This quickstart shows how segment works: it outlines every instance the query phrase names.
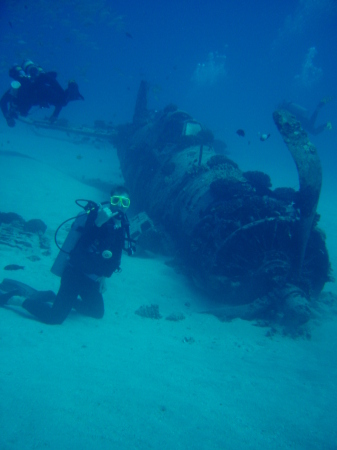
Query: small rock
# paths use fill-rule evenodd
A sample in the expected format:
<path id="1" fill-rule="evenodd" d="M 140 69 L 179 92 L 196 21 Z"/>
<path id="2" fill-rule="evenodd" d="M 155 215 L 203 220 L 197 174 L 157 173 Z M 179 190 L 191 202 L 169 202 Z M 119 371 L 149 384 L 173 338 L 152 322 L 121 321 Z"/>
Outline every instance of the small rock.
<path id="1" fill-rule="evenodd" d="M 135 313 L 136 314 L 142 317 L 154 319 L 158 319 L 162 318 L 162 316 L 159 312 L 159 306 L 155 304 L 150 304 L 152 305 L 143 305 L 136 310 Z"/>
<path id="2" fill-rule="evenodd" d="M 32 260 L 30 261 L 35 262 L 41 260 L 41 258 L 35 255 L 30 255 L 32 256 L 28 256 L 27 259 Z"/>
<path id="3" fill-rule="evenodd" d="M 180 313 L 173 313 L 166 317 L 166 320 L 173 321 L 177 322 L 185 319 L 185 318 L 184 314 Z"/>
<path id="4" fill-rule="evenodd" d="M 25 231 L 28 231 L 34 233 L 43 235 L 45 232 L 47 228 L 46 224 L 41 220 L 39 219 L 33 219 L 26 222 L 25 221 L 24 227 Z"/>

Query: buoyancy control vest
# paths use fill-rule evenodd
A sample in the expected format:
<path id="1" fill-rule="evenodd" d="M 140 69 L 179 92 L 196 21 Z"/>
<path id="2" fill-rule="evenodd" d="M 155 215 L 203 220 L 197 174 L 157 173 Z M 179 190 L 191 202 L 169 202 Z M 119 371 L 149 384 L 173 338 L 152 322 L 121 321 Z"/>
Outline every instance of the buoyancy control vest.
<path id="1" fill-rule="evenodd" d="M 121 257 L 124 244 L 125 232 L 122 226 L 117 226 L 114 219 L 110 219 L 99 228 L 94 223 L 97 216 L 97 209 L 88 215 L 83 232 L 74 248 L 70 253 L 69 264 L 84 273 L 91 275 L 109 277 L 120 268 Z"/>
<path id="2" fill-rule="evenodd" d="M 61 249 L 51 269 L 52 273 L 58 276 L 62 276 L 64 270 L 69 264 L 89 275 L 110 277 L 113 272 L 120 269 L 121 256 L 123 248 L 131 256 L 135 250 L 133 242 L 130 238 L 129 223 L 126 215 L 122 213 L 120 219 L 121 226 L 116 226 L 112 218 L 100 227 L 96 227 L 95 222 L 99 206 L 93 202 L 84 200 L 77 200 L 76 203 L 83 208 L 86 212 L 67 220 L 60 225 L 55 234 L 55 244 Z M 61 247 L 59 247 L 56 237 L 59 230 L 67 221 L 75 219 L 65 241 Z M 84 201 L 88 202 L 84 207 L 79 203 Z M 125 242 L 127 242 L 127 246 L 125 248 Z"/>

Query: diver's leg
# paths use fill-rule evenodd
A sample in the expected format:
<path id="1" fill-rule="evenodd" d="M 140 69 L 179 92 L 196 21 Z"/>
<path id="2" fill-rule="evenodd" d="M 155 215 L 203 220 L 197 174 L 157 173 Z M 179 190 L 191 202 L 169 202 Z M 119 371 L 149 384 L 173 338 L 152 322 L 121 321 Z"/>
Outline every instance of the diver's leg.
<path id="1" fill-rule="evenodd" d="M 44 298 L 39 298 L 34 297 L 26 299 L 21 306 L 42 322 L 48 324 L 61 324 L 69 314 L 76 300 L 78 292 L 78 280 L 76 272 L 71 268 L 66 268 L 62 276 L 60 288 L 57 295 L 53 294 L 55 299 L 52 305 L 45 303 L 51 300 L 51 296 L 50 291 L 46 291 Z"/>
<path id="2" fill-rule="evenodd" d="M 315 133 L 315 123 L 319 112 L 325 104 L 325 102 L 324 101 L 320 101 L 315 109 L 313 113 L 309 119 L 309 124 L 308 128 L 312 134 L 317 134 L 319 133 Z"/>
<path id="3" fill-rule="evenodd" d="M 48 291 L 37 291 L 29 297 L 29 299 L 38 301 L 43 302 L 54 302 L 56 298 L 56 294 L 52 291 L 50 290 L 46 290 Z"/>
<path id="4" fill-rule="evenodd" d="M 99 319 L 103 317 L 104 313 L 104 304 L 103 297 L 100 291 L 100 283 L 85 277 L 87 279 L 84 279 L 80 291 L 81 300 L 77 299 L 75 303 L 74 308 L 81 314 L 95 318 Z"/>
<path id="5" fill-rule="evenodd" d="M 311 134 L 316 135 L 317 135 L 321 133 L 325 130 L 327 129 L 327 124 L 323 124 L 319 126 L 315 128 L 314 127 L 311 131 Z"/>

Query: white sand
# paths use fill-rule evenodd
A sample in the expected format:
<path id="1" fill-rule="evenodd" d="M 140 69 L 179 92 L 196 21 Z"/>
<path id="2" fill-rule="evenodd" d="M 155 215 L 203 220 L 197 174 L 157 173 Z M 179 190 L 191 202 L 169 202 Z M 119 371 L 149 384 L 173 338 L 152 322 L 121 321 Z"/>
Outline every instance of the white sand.
<path id="1" fill-rule="evenodd" d="M 178 275 L 159 258 L 145 259 L 124 257 L 122 263 L 123 271 L 108 280 L 108 291 L 105 295 L 106 313 L 102 321 L 71 314 L 62 326 L 49 326 L 30 319 L 20 309 L 0 308 L 0 340 L 1 362 L 0 449 L 133 449 L 330 449 L 337 448 L 337 399 L 336 316 L 312 325 L 312 340 L 306 340 L 277 336 L 271 339 L 265 337 L 266 330 L 240 320 L 224 324 L 211 316 L 199 314 L 206 302 L 182 275 Z M 19 212 L 25 219 L 40 218 L 48 225 L 47 233 L 51 240 L 58 224 L 79 211 L 73 200 L 77 197 L 104 200 L 102 193 L 79 182 L 74 177 L 99 177 L 106 181 L 118 180 L 118 164 L 115 156 L 108 148 L 96 149 L 35 136 L 20 123 L 15 129 L 0 133 L 0 150 L 18 151 L 33 156 L 37 160 L 1 156 L 0 212 Z M 48 272 L 58 251 L 53 243 L 53 254 L 33 263 L 24 254 L 4 246 L 0 247 L 0 276 L 18 279 L 40 289 L 58 289 L 59 279 Z M 325 185 L 319 207 L 333 266 L 337 264 L 337 222 L 332 189 Z M 163 318 L 157 321 L 143 318 L 133 313 L 140 305 L 158 304 Z M 183 313 L 187 318 L 179 322 L 166 321 L 165 317 L 172 312 Z M 25 270 L 14 272 L 3 271 L 4 265 L 12 263 L 25 265 Z M 336 291 L 334 283 L 326 287 Z"/>

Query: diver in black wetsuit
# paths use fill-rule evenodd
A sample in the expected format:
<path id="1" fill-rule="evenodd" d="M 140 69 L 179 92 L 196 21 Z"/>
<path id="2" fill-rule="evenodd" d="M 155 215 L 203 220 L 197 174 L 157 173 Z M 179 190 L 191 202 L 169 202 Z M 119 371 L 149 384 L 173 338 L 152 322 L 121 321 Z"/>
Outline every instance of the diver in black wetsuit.
<path id="1" fill-rule="evenodd" d="M 34 106 L 38 106 L 42 108 L 46 108 L 52 105 L 56 107 L 49 120 L 53 122 L 56 120 L 62 108 L 72 101 L 85 98 L 80 94 L 77 83 L 73 80 L 69 81 L 67 89 L 63 89 L 56 79 L 56 72 L 46 72 L 40 67 L 29 60 L 20 65 L 14 65 L 9 71 L 9 75 L 15 80 L 11 84 L 11 88 L 5 92 L 0 101 L 0 107 L 9 127 L 15 127 L 15 120 L 19 115 L 23 116 L 27 116 L 30 109 Z"/>
<path id="2" fill-rule="evenodd" d="M 23 301 L 12 296 L 22 295 L 20 284 L 13 281 L 14 290 L 0 296 L 0 306 L 9 305 L 20 305 L 39 320 L 47 324 L 61 324 L 73 308 L 79 313 L 96 318 L 102 318 L 104 314 L 104 306 L 102 292 L 104 288 L 104 280 L 115 272 L 120 270 L 121 257 L 125 242 L 128 237 L 128 221 L 124 211 L 130 206 L 130 200 L 128 192 L 124 187 L 118 186 L 111 191 L 111 201 L 109 206 L 99 206 L 81 215 L 85 223 L 76 231 L 79 236 L 65 263 L 61 273 L 61 286 L 56 296 L 52 291 L 36 291 Z M 133 251 L 129 240 L 128 252 L 130 256 Z"/>
<path id="3" fill-rule="evenodd" d="M 317 135 L 321 133 L 325 130 L 331 130 L 332 127 L 330 122 L 325 123 L 318 126 L 315 125 L 318 115 L 320 111 L 332 98 L 325 98 L 319 102 L 315 109 L 313 113 L 309 116 L 307 109 L 295 103 L 291 102 L 283 102 L 279 107 L 280 109 L 284 109 L 288 111 L 296 117 L 296 118 L 301 124 L 305 131 L 313 135 Z"/>

